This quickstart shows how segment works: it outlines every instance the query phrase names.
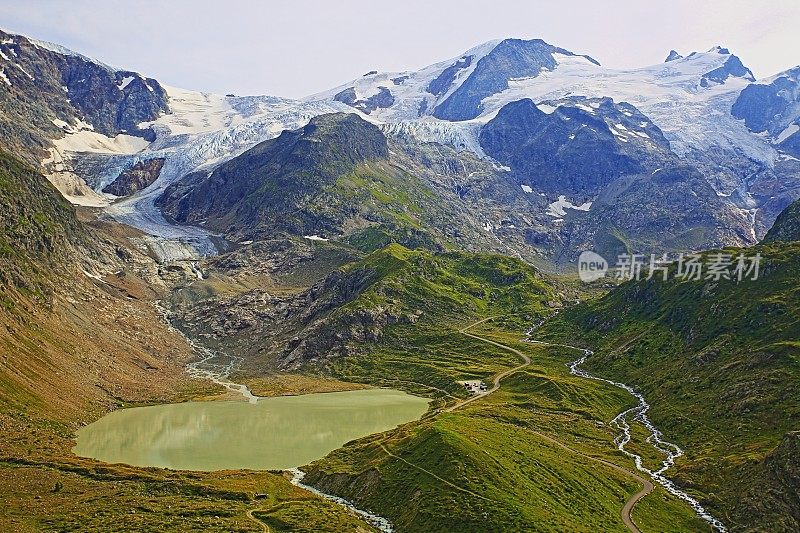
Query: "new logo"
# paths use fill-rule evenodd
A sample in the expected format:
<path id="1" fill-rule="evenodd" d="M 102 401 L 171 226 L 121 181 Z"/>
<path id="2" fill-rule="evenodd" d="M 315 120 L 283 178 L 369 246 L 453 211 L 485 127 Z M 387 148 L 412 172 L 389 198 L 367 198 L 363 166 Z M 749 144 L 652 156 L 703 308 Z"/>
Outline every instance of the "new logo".
<path id="1" fill-rule="evenodd" d="M 585 251 L 580 254 L 578 261 L 578 265 L 579 277 L 583 282 L 588 283 L 602 278 L 606 275 L 608 268 L 608 263 L 602 256 L 592 251 Z"/>

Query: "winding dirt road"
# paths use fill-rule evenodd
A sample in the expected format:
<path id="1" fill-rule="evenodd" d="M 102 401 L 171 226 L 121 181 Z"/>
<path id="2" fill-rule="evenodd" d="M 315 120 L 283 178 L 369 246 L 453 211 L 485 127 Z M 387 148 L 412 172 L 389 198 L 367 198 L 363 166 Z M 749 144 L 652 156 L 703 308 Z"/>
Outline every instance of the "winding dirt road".
<path id="1" fill-rule="evenodd" d="M 533 430 L 529 431 L 546 441 L 586 460 L 604 465 L 637 481 L 642 485 L 642 489 L 627 500 L 621 511 L 621 518 L 626 527 L 633 533 L 641 533 L 631 518 L 632 511 L 636 504 L 653 490 L 654 486 L 652 482 L 627 469 L 606 460 L 588 455 L 572 448 L 553 438 Z M 480 399 L 500 389 L 502 380 L 522 370 L 531 364 L 531 358 L 519 350 L 496 341 L 468 332 L 471 328 L 498 317 L 489 317 L 470 324 L 458 331 L 464 335 L 510 352 L 521 358 L 523 363 L 517 366 L 497 374 L 493 378 L 492 387 L 485 392 L 461 401 L 442 411 L 452 412 Z M 493 501 L 469 490 L 452 483 L 430 471 L 412 463 L 393 453 L 381 441 L 380 446 L 384 453 L 411 466 L 427 474 L 441 482 L 459 491 L 467 493 L 478 498 Z M 270 533 L 270 527 L 254 516 L 253 512 L 261 509 L 247 510 L 247 517 L 261 526 L 264 533 Z"/>
<path id="2" fill-rule="evenodd" d="M 263 509 L 256 509 L 252 510 L 248 510 L 245 515 L 251 520 L 258 524 L 258 525 L 262 527 L 262 533 L 270 533 L 270 529 L 268 525 L 256 518 L 253 514 L 254 511 L 263 511 Z"/>
<path id="3" fill-rule="evenodd" d="M 632 520 L 631 514 L 636 504 L 654 489 L 654 485 L 650 480 L 640 476 L 632 471 L 626 469 L 606 460 L 588 455 L 574 449 L 548 436 L 532 430 L 536 435 L 549 442 L 560 447 L 565 450 L 584 458 L 604 465 L 628 476 L 642 484 L 642 489 L 627 500 L 621 512 L 621 518 L 625 525 L 631 532 L 640 533 L 640 531 Z"/>
<path id="4" fill-rule="evenodd" d="M 480 399 L 494 392 L 500 388 L 500 382 L 507 377 L 517 372 L 530 365 L 531 359 L 525 354 L 520 351 L 513 348 L 468 332 L 468 330 L 480 324 L 497 317 L 489 317 L 473 323 L 459 330 L 460 333 L 477 340 L 488 343 L 500 348 L 511 352 L 523 359 L 524 363 L 518 366 L 498 374 L 493 379 L 493 384 L 491 388 L 485 392 L 477 394 L 470 398 L 462 401 L 446 409 L 445 412 L 451 412 Z"/>
<path id="5" fill-rule="evenodd" d="M 538 432 L 532 431 L 537 436 L 567 451 L 593 462 L 602 464 L 635 480 L 642 485 L 642 489 L 627 500 L 621 511 L 621 518 L 626 527 L 633 533 L 642 533 L 632 520 L 631 514 L 636 504 L 653 490 L 654 486 L 652 482 L 630 470 L 603 459 L 587 455 L 564 444 L 553 438 Z M 498 342 L 467 332 L 473 327 L 497 317 L 489 317 L 473 323 L 459 330 L 459 332 L 469 337 L 492 345 L 513 353 L 523 359 L 523 364 L 495 375 L 493 379 L 493 386 L 488 390 L 456 404 L 445 410 L 445 412 L 452 412 L 484 397 L 498 390 L 503 379 L 527 367 L 531 362 L 530 357 L 516 349 Z M 539 345 L 549 345 L 549 343 L 538 341 Z"/>

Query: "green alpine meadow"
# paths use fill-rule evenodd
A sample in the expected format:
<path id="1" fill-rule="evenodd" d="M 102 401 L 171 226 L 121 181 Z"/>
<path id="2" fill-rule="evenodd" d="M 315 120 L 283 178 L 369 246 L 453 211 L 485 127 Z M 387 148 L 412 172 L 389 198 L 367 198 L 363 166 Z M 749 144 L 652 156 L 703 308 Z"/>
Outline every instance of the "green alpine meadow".
<path id="1" fill-rule="evenodd" d="M 794 3 L 578 3 L 409 1 L 401 5 L 311 2 L 284 6 L 244 2 L 92 3 L 49 0 L 26 5 L 0 0 L 0 497 L 2 532 L 473 533 L 493 532 L 778 533 L 800 531 L 800 87 Z"/>

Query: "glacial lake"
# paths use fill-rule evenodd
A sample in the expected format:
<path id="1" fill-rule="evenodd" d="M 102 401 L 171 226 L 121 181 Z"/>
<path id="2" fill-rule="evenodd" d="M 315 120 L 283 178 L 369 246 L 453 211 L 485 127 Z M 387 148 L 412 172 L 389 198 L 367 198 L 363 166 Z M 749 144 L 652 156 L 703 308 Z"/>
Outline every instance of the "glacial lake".
<path id="1" fill-rule="evenodd" d="M 321 458 L 351 440 L 390 429 L 404 423 L 418 419 L 427 411 L 429 400 L 389 389 L 366 389 L 352 391 L 263 398 L 254 403 L 227 401 L 193 402 L 160 405 L 116 410 L 78 431 L 74 451 L 77 455 L 112 463 L 206 471 L 230 469 L 281 470 L 301 466 Z"/>

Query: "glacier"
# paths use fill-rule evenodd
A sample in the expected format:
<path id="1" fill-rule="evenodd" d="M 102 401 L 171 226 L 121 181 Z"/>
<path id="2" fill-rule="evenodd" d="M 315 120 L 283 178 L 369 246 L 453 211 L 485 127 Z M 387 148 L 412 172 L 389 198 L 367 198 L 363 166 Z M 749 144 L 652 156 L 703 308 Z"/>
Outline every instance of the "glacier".
<path id="1" fill-rule="evenodd" d="M 162 157 L 166 160 L 157 181 L 145 189 L 123 199 L 108 198 L 104 211 L 118 221 L 134 226 L 151 236 L 147 245 L 163 260 L 192 259 L 215 252 L 214 235 L 200 227 L 177 226 L 166 220 L 154 203 L 168 185 L 192 172 L 211 172 L 218 165 L 285 130 L 300 128 L 317 115 L 339 112 L 355 113 L 380 127 L 388 137 L 407 141 L 440 143 L 488 159 L 477 139 L 482 127 L 508 103 L 528 98 L 550 114 L 562 100 L 572 97 L 600 98 L 606 97 L 635 106 L 662 130 L 677 156 L 690 158 L 694 153 L 715 151 L 771 167 L 781 156 L 769 138 L 753 134 L 740 119 L 731 116 L 731 107 L 743 89 L 754 81 L 749 71 L 725 48 L 715 47 L 705 53 L 671 54 L 668 62 L 634 69 L 605 68 L 595 60 L 560 49 L 552 52 L 553 68 L 543 68 L 533 76 L 508 77 L 505 87 L 480 101 L 480 113 L 475 119 L 456 121 L 442 120 L 433 116 L 435 107 L 449 98 L 502 41 L 488 41 L 450 60 L 442 61 L 413 72 L 373 72 L 324 92 L 298 100 L 271 96 L 225 96 L 165 86 L 171 111 L 137 126 L 154 130 L 156 138 L 150 144 L 138 137 L 119 135 L 112 139 L 92 131 L 91 125 L 64 126 L 65 137 L 55 141 L 48 164 L 62 172 L 71 172 L 70 161 L 92 155 L 92 174 L 82 176 L 97 193 L 124 169 L 149 158 Z M 719 195 L 739 204 L 750 203 L 746 179 L 712 182 Z M 392 95 L 391 104 L 365 112 L 335 98 L 343 91 L 351 90 L 357 103 L 377 95 L 386 88 Z M 550 214 L 557 217 L 565 208 L 580 209 L 564 201 L 551 205 Z M 782 131 L 780 140 L 798 131 L 795 124 Z M 636 133 L 616 128 L 611 131 L 620 138 Z"/>

